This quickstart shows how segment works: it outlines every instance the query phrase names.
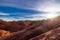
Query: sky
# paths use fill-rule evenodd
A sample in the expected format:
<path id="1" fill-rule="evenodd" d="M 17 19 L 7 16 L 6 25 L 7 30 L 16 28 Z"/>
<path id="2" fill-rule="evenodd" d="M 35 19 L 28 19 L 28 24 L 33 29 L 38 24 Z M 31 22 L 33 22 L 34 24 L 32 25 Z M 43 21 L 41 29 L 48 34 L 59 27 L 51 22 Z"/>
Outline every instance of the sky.
<path id="1" fill-rule="evenodd" d="M 60 15 L 60 0 L 0 0 L 0 19 L 7 20 L 8 21 L 17 20 L 15 21 L 22 20 L 37 20 L 46 19 L 52 17 L 54 17 Z"/>

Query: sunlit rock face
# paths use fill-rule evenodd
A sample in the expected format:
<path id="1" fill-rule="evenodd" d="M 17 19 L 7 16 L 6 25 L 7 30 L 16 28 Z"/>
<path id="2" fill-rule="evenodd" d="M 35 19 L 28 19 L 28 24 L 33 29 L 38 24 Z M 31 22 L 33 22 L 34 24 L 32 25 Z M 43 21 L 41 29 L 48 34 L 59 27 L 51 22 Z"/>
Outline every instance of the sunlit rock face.
<path id="1" fill-rule="evenodd" d="M 2 20 L 0 20 L 0 40 L 59 40 L 60 38 L 60 16 L 57 17 L 52 19 L 43 20 L 33 21 L 28 20 L 24 21 L 7 21 L 9 22 Z"/>
<path id="2" fill-rule="evenodd" d="M 59 40 L 60 38 L 60 27 L 57 28 L 52 30 L 51 30 L 47 32 L 35 37 L 36 38 L 29 39 L 32 40 Z"/>
<path id="3" fill-rule="evenodd" d="M 4 37 L 10 35 L 12 33 L 10 31 L 2 30 L 0 30 L 0 37 Z"/>

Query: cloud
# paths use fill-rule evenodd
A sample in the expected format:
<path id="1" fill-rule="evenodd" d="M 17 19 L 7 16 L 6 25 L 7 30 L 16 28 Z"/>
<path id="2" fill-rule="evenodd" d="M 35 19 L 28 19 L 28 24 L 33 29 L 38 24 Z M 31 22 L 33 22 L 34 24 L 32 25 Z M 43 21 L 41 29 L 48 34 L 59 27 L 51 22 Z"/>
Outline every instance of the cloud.
<path id="1" fill-rule="evenodd" d="M 60 1 L 58 0 L 0 0 L 0 12 L 1 10 L 0 17 L 1 19 L 10 20 L 37 20 L 46 19 L 48 17 L 45 15 L 54 14 L 55 16 L 55 14 L 59 15 L 60 13 Z M 50 16 L 51 16 L 52 15 L 50 15 Z"/>
<path id="2" fill-rule="evenodd" d="M 53 15 L 57 16 L 59 14 L 55 13 L 56 14 L 48 13 L 50 14 L 46 13 L 40 13 L 42 14 L 38 13 L 40 14 L 34 14 L 30 15 L 20 16 L 15 15 L 14 17 L 13 15 L 7 16 L 2 15 L 4 16 L 0 16 L 0 20 L 1 19 L 9 21 L 16 20 L 14 21 L 23 20 L 29 20 L 33 21 L 34 20 L 38 20 L 47 19 L 47 18 L 52 16 L 50 15 L 55 16 Z"/>
<path id="3" fill-rule="evenodd" d="M 57 3 L 60 2 L 59 0 L 47 0 L 45 2 L 43 1 L 42 4 L 41 3 L 38 3 L 38 5 L 36 7 L 37 10 L 39 10 L 39 11 L 45 11 L 45 12 L 59 12 L 60 11 L 60 5 L 59 5 L 60 3 Z M 58 2 L 57 1 L 58 1 Z M 40 4 L 41 4 L 41 5 Z"/>
<path id="4" fill-rule="evenodd" d="M 0 6 L 7 6 L 11 7 L 22 8 L 27 9 L 34 8 L 35 5 L 36 7 L 36 2 L 39 2 L 36 0 L 0 0 Z"/>
<path id="5" fill-rule="evenodd" d="M 27 19 L 23 17 L 16 18 L 12 17 L 0 17 L 0 19 L 2 19 L 8 21 L 15 21 Z"/>
<path id="6" fill-rule="evenodd" d="M 0 15 L 6 15 L 4 16 L 9 15 L 11 14 L 0 12 Z"/>
<path id="7" fill-rule="evenodd" d="M 9 7 L 23 8 L 23 9 L 42 10 L 43 11 L 42 9 L 45 9 L 45 6 L 47 8 L 47 7 L 57 6 L 59 4 L 60 1 L 59 0 L 0 0 L 0 6 L 8 6 Z M 56 7 L 55 8 L 56 8 Z M 57 8 L 58 8 L 58 7 Z"/>

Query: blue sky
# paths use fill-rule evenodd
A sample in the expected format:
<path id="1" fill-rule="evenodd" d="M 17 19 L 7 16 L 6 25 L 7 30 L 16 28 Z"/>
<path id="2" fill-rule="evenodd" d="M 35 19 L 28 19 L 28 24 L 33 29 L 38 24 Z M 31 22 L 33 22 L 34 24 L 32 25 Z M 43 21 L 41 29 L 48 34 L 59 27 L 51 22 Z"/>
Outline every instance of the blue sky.
<path id="1" fill-rule="evenodd" d="M 7 21 L 16 20 L 39 20 L 48 18 L 50 15 L 52 18 L 53 14 L 55 16 L 60 15 L 60 0 L 0 0 L 0 19 L 7 20 Z"/>

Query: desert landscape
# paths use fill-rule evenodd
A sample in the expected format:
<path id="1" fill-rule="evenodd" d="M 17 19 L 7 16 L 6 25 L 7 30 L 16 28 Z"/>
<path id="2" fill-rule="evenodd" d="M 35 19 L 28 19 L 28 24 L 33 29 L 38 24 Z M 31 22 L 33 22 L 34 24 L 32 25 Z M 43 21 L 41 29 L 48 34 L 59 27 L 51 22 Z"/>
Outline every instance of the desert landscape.
<path id="1" fill-rule="evenodd" d="M 30 21 L 31 20 L 19 21 L 8 21 L 0 20 L 0 40 L 59 40 L 60 38 L 60 16 L 58 16 L 58 17 L 44 20 Z"/>
<path id="2" fill-rule="evenodd" d="M 60 40 L 60 0 L 0 0 L 0 40 Z"/>

